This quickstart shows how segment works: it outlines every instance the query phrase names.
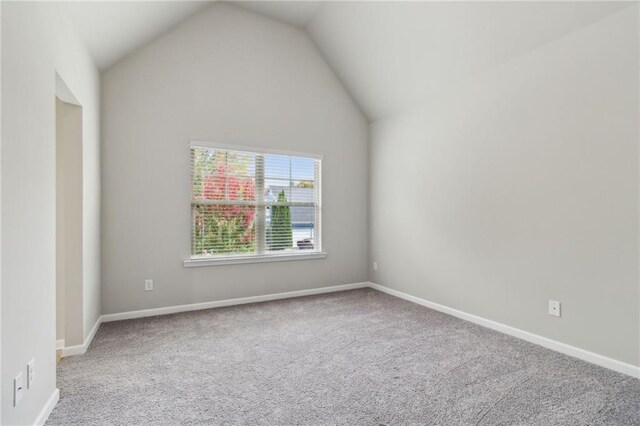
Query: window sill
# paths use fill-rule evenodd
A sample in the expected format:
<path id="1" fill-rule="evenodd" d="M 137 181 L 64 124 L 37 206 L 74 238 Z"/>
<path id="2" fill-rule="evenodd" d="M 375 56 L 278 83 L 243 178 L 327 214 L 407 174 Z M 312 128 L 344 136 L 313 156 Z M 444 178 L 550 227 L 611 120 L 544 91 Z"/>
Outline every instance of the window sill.
<path id="1" fill-rule="evenodd" d="M 327 257 L 327 252 L 310 252 L 312 253 L 289 254 L 265 255 L 255 255 L 226 257 L 204 258 L 197 258 L 186 260 L 183 263 L 184 267 L 192 267 L 213 266 L 237 264 L 275 262 L 297 260 L 323 259 Z"/>

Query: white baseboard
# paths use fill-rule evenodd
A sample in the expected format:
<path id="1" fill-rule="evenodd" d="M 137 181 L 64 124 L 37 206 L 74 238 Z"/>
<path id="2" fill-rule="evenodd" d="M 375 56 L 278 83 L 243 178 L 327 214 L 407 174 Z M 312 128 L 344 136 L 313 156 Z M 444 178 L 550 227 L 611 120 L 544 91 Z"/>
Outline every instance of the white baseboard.
<path id="1" fill-rule="evenodd" d="M 367 287 L 370 285 L 367 281 L 361 283 L 357 283 L 333 286 L 272 294 L 207 302 L 158 308 L 102 315 L 98 319 L 82 344 L 62 348 L 62 356 L 64 357 L 84 354 L 89 347 L 99 327 L 103 322 L 107 322 L 147 317 L 214 308 L 275 300 L 335 292 Z"/>
<path id="2" fill-rule="evenodd" d="M 598 354 L 563 343 L 538 335 L 513 327 L 494 321 L 432 302 L 383 286 L 373 283 L 369 283 L 369 287 L 380 291 L 412 302 L 456 317 L 491 329 L 527 341 L 581 360 L 601 366 L 636 378 L 640 378 L 640 367 L 620 361 Z"/>
<path id="3" fill-rule="evenodd" d="M 102 317 L 103 316 L 99 317 L 89 333 L 81 345 L 76 345 L 62 348 L 62 356 L 65 357 L 84 354 L 87 350 L 91 343 L 99 327 L 102 322 Z"/>
<path id="4" fill-rule="evenodd" d="M 56 350 L 60 350 L 64 349 L 65 345 L 65 341 L 64 339 L 60 339 L 56 341 Z"/>
<path id="5" fill-rule="evenodd" d="M 106 322 L 162 315 L 229 306 L 284 299 L 326 293 L 343 291 L 367 287 L 370 286 L 368 282 L 357 283 L 316 288 L 312 289 L 270 294 L 257 296 L 239 298 L 199 303 L 133 311 L 102 315 L 102 322 Z"/>
<path id="6" fill-rule="evenodd" d="M 56 388 L 45 404 L 35 421 L 33 426 L 43 426 L 47 420 L 49 416 L 57 404 L 59 400 L 59 389 Z"/>
<path id="7" fill-rule="evenodd" d="M 535 334 L 517 328 L 442 305 L 370 282 L 356 283 L 256 296 L 190 304 L 141 310 L 102 315 L 96 323 L 82 345 L 63 348 L 63 356 L 77 355 L 85 353 L 102 322 L 107 322 L 186 312 L 221 307 L 261 302 L 349 290 L 368 287 L 456 317 L 541 346 L 636 378 L 640 378 L 640 367 L 620 361 Z"/>

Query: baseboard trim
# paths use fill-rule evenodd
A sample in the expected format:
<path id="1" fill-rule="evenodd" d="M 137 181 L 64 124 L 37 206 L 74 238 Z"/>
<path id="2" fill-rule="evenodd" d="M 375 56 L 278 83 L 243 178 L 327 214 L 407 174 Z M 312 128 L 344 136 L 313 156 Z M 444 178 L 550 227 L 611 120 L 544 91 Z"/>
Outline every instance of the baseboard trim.
<path id="1" fill-rule="evenodd" d="M 368 287 L 388 294 L 456 317 L 564 354 L 640 379 L 640 367 L 617 360 L 554 340 L 507 325 L 414 296 L 371 282 L 360 282 L 356 283 L 332 286 L 303 290 L 215 301 L 149 309 L 102 315 L 97 321 L 82 345 L 67 347 L 63 349 L 63 356 L 79 355 L 86 352 L 101 323 L 163 315 L 222 307 L 269 301 L 343 291 Z"/>
<path id="2" fill-rule="evenodd" d="M 49 398 L 40 412 L 34 423 L 34 426 L 44 426 L 51 413 L 59 401 L 59 397 L 60 393 L 58 388 L 56 388 Z"/>
<path id="3" fill-rule="evenodd" d="M 102 315 L 102 322 L 107 322 L 155 316 L 222 307 L 277 300 L 335 292 L 337 292 L 368 287 L 369 282 L 356 283 L 332 286 L 303 290 L 247 297 L 191 304 L 141 310 Z"/>
<path id="4" fill-rule="evenodd" d="M 207 302 L 167 307 L 101 315 L 96 322 L 82 344 L 62 348 L 62 356 L 65 357 L 85 354 L 102 322 L 107 322 L 147 317 L 199 310 L 276 300 L 305 296 L 349 290 L 368 287 L 368 282 L 357 283 L 325 287 L 264 295 Z"/>
<path id="5" fill-rule="evenodd" d="M 64 349 L 65 345 L 65 340 L 63 339 L 61 339 L 56 341 L 56 350 L 60 350 Z"/>
<path id="6" fill-rule="evenodd" d="M 98 330 L 100 325 L 103 321 L 102 316 L 97 319 L 97 320 L 89 333 L 81 345 L 76 345 L 62 348 L 62 356 L 65 357 L 84 354 L 89 347 L 94 337 Z"/>
<path id="7" fill-rule="evenodd" d="M 374 283 L 369 283 L 369 287 L 388 294 L 456 317 L 491 329 L 538 345 L 557 352 L 621 373 L 640 379 L 640 367 L 620 361 L 582 349 L 557 341 L 488 319 L 461 311 L 414 296 Z"/>

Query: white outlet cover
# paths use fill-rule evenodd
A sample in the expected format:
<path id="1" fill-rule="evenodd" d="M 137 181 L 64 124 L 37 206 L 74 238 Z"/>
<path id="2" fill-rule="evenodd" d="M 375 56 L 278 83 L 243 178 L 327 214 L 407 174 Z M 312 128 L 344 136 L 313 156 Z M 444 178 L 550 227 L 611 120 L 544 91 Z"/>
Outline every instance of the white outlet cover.
<path id="1" fill-rule="evenodd" d="M 27 387 L 28 389 L 32 388 L 34 380 L 35 380 L 35 359 L 32 359 L 27 365 Z"/>
<path id="2" fill-rule="evenodd" d="M 23 378 L 22 372 L 21 371 L 14 379 L 14 406 L 17 406 L 20 401 L 22 398 L 24 393 Z"/>
<path id="3" fill-rule="evenodd" d="M 373 270 L 376 271 L 378 270 L 378 264 L 377 262 L 373 262 Z"/>
<path id="4" fill-rule="evenodd" d="M 153 285 L 153 281 L 152 279 L 149 279 L 145 280 L 145 291 L 149 291 L 154 289 Z"/>
<path id="5" fill-rule="evenodd" d="M 561 317 L 561 306 L 560 302 L 551 300 L 549 300 L 548 311 L 549 315 L 557 317 Z"/>

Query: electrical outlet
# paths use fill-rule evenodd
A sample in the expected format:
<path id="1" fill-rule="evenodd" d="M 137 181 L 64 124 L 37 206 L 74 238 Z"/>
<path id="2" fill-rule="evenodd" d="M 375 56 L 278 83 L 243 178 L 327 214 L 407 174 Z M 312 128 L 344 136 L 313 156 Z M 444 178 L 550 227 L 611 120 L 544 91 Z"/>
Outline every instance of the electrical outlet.
<path id="1" fill-rule="evenodd" d="M 34 379 L 35 379 L 35 359 L 32 359 L 27 365 L 27 388 L 30 389 L 32 388 Z"/>
<path id="2" fill-rule="evenodd" d="M 374 261 L 373 264 L 373 270 L 376 271 L 378 270 L 378 265 L 377 261 Z"/>
<path id="3" fill-rule="evenodd" d="M 561 315 L 561 306 L 560 302 L 551 300 L 549 300 L 548 308 L 548 312 L 550 316 L 560 317 Z"/>
<path id="4" fill-rule="evenodd" d="M 153 282 L 153 280 L 152 279 L 149 279 L 145 280 L 145 291 L 150 291 L 154 289 Z"/>
<path id="5" fill-rule="evenodd" d="M 24 391 L 23 382 L 23 376 L 21 371 L 14 379 L 14 406 L 17 406 L 21 399 L 22 399 Z"/>

